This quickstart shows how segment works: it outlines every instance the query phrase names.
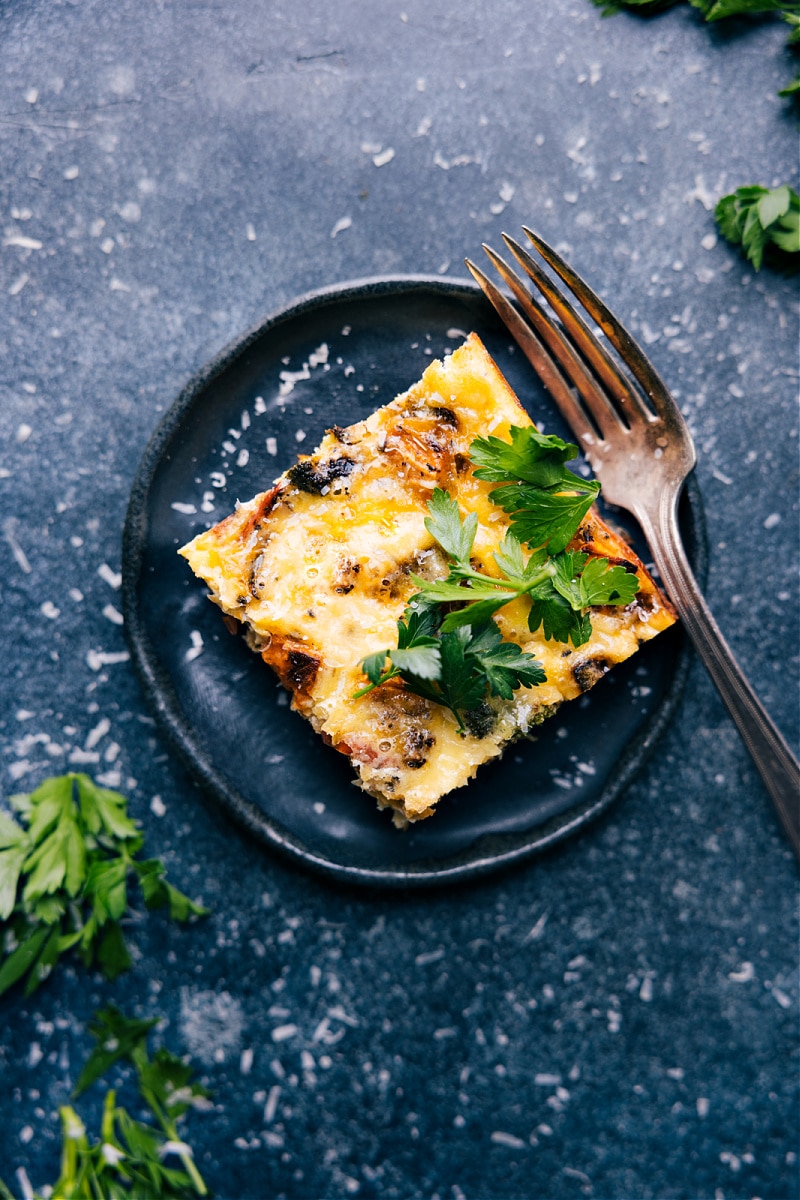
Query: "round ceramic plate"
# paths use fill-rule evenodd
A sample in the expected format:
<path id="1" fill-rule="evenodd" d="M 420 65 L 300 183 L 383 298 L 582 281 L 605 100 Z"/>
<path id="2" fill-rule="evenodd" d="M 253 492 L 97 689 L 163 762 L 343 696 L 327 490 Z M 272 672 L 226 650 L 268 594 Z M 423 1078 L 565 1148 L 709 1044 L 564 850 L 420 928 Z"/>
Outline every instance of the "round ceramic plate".
<path id="1" fill-rule="evenodd" d="M 263 490 L 302 452 L 315 448 L 327 428 L 360 420 L 415 382 L 430 361 L 454 349 L 471 329 L 478 333 L 535 421 L 546 431 L 569 436 L 547 394 L 476 286 L 418 277 L 362 281 L 307 296 L 246 335 L 193 379 L 164 418 L 147 449 L 133 489 L 126 523 L 123 556 L 125 620 L 132 655 L 155 713 L 198 781 L 238 821 L 263 841 L 316 869 L 356 882 L 396 885 L 424 884 L 464 878 L 531 855 L 585 826 L 617 797 L 643 762 L 675 708 L 686 670 L 687 651 L 678 628 L 665 632 L 537 730 L 536 738 L 510 747 L 501 761 L 481 768 L 474 782 L 442 799 L 434 818 L 400 832 L 367 795 L 353 786 L 350 762 L 324 744 L 304 719 L 289 709 L 287 694 L 240 637 L 232 636 L 177 549 L 200 531 L 222 519 L 237 503 Z M 682 513 L 684 535 L 695 566 L 702 547 L 698 498 L 690 488 Z M 632 537 L 646 562 L 648 551 Z"/>

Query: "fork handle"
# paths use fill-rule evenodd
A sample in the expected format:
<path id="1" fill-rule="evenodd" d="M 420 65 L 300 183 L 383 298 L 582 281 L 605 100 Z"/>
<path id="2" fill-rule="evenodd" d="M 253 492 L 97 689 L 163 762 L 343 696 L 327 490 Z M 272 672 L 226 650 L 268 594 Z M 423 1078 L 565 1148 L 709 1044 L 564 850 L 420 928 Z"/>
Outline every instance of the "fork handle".
<path id="1" fill-rule="evenodd" d="M 677 496 L 663 498 L 657 513 L 636 512 L 665 587 L 695 648 L 719 691 L 750 753 L 776 808 L 796 855 L 800 858 L 800 765 L 753 691 L 725 640 L 700 590 L 687 559 L 677 524 Z"/>

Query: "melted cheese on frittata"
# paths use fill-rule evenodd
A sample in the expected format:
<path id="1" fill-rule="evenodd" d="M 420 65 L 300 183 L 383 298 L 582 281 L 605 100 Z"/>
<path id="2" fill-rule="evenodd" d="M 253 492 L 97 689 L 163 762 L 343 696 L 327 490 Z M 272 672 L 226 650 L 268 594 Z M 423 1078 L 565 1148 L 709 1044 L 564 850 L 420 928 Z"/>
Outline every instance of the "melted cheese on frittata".
<path id="1" fill-rule="evenodd" d="M 505 745 L 553 713 L 561 702 L 576 697 L 676 618 L 631 548 L 607 527 L 594 509 L 586 516 L 572 546 L 630 565 L 639 575 L 640 592 L 629 607 L 592 609 L 592 639 L 578 649 L 527 630 L 527 605 L 521 599 L 506 606 L 495 616 L 502 634 L 541 661 L 548 682 L 516 692 L 512 701 L 493 699 L 469 718 L 467 736 L 460 735 L 451 712 L 405 691 L 397 680 L 355 700 L 352 695 L 366 682 L 358 666 L 367 653 L 397 645 L 397 622 L 415 589 L 411 574 L 438 579 L 448 574 L 444 558 L 425 526 L 428 501 L 437 485 L 451 493 L 463 512 L 479 514 L 472 561 L 483 573 L 499 574 L 492 555 L 508 531 L 509 518 L 487 498 L 492 485 L 474 477 L 467 454 L 473 439 L 490 434 L 509 440 L 509 427 L 532 423 L 475 334 L 443 362 L 432 362 L 416 385 L 361 423 L 329 431 L 316 451 L 280 477 L 274 486 L 181 549 L 195 573 L 211 587 L 211 599 L 245 627 L 250 645 L 270 664 L 293 695 L 293 703 L 328 743 L 351 758 L 361 786 L 407 821 L 428 817 L 441 796 L 468 781 L 481 764 L 501 754 Z"/>

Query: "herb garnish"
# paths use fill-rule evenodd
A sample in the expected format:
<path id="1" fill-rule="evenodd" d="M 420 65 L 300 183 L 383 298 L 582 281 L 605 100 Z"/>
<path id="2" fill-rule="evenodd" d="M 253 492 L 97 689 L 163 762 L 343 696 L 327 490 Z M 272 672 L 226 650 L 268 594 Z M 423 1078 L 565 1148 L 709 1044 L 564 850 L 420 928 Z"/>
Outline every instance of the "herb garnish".
<path id="1" fill-rule="evenodd" d="M 166 881 L 164 864 L 158 859 L 138 859 L 143 840 L 138 824 L 127 815 L 127 801 L 123 795 L 97 785 L 85 774 L 69 774 L 47 779 L 32 793 L 9 798 L 21 821 L 0 810 L 0 995 L 26 976 L 25 995 L 29 995 L 50 972 L 62 954 L 74 948 L 86 967 L 96 966 L 111 980 L 130 966 L 131 960 L 120 923 L 128 909 L 128 879 L 133 874 L 138 880 L 147 908 L 168 907 L 171 918 L 182 921 L 208 912 Z"/>
<path id="2" fill-rule="evenodd" d="M 495 622 L 485 621 L 445 632 L 440 605 L 428 603 L 422 595 L 415 595 L 398 622 L 398 648 L 378 652 L 366 657 L 360 665 L 371 684 L 354 694 L 357 698 L 396 678 L 401 678 L 407 690 L 451 710 L 458 723 L 458 732 L 465 733 L 463 713 L 477 710 L 485 701 L 487 693 L 510 700 L 515 689 L 522 686 L 532 687 L 545 682 L 545 674 L 537 660 L 522 651 L 518 645 L 504 641 Z"/>
<path id="3" fill-rule="evenodd" d="M 357 698 L 399 677 L 409 691 L 449 708 L 464 733 L 463 713 L 481 707 L 488 695 L 511 700 L 515 688 L 535 686 L 547 680 L 541 664 L 514 642 L 505 642 L 492 616 L 506 604 L 525 598 L 529 604 L 528 626 L 532 632 L 542 627 L 545 638 L 582 645 L 591 637 L 592 628 L 588 608 L 594 605 L 631 603 L 639 588 L 637 575 L 605 559 L 566 549 L 599 491 L 599 484 L 575 475 L 564 466 L 577 455 L 577 446 L 552 435 L 541 435 L 534 427 L 511 427 L 511 442 L 492 436 L 475 440 L 469 449 L 477 478 L 502 485 L 490 491 L 490 499 L 513 517 L 508 534 L 492 556 L 500 575 L 488 575 L 472 566 L 472 551 L 478 529 L 477 513 L 462 518 L 457 501 L 441 488 L 434 489 L 424 524 L 449 560 L 447 578 L 433 581 L 411 576 L 420 590 L 412 596 L 398 626 L 398 646 L 368 655 L 360 665 L 370 684 L 354 694 Z M 526 558 L 522 543 L 535 547 Z"/>
<path id="4" fill-rule="evenodd" d="M 527 596 L 531 603 L 528 624 L 532 633 L 543 625 L 545 638 L 580 645 L 591 637 L 591 622 L 586 610 L 590 605 L 629 604 L 639 590 L 638 576 L 622 567 L 609 565 L 608 560 L 573 551 L 549 552 L 553 541 L 560 547 L 564 538 L 571 541 L 588 505 L 583 498 L 573 506 L 569 519 L 563 513 L 549 542 L 525 558 L 521 541 L 511 530 L 493 555 L 501 577 L 487 575 L 472 568 L 470 555 L 477 525 L 473 513 L 462 522 L 457 503 L 442 489 L 436 489 L 428 506 L 430 514 L 425 525 L 451 560 L 449 574 L 444 581 L 429 581 L 413 576 L 424 602 L 462 606 L 444 616 L 441 627 L 444 632 L 489 620 L 496 611 L 511 601 Z M 545 527 L 532 507 L 521 514 L 539 537 Z M 525 498 L 533 507 L 538 489 L 525 484 Z M 489 494 L 492 499 L 509 489 L 499 489 Z M 481 451 L 484 462 L 491 456 L 484 446 Z M 480 473 L 486 478 L 492 468 L 484 467 Z M 597 485 L 590 495 L 597 495 Z"/>
<path id="5" fill-rule="evenodd" d="M 74 1090 L 75 1098 L 106 1073 L 113 1064 L 125 1058 L 135 1069 L 139 1095 L 154 1119 L 154 1123 L 137 1120 L 116 1103 L 116 1090 L 108 1089 L 102 1111 L 100 1139 L 91 1143 L 82 1119 L 71 1105 L 60 1107 L 63 1142 L 60 1177 L 53 1187 L 34 1194 L 34 1200 L 50 1195 L 57 1197 L 85 1197 L 94 1200 L 118 1200 L 122 1197 L 150 1197 L 154 1200 L 177 1200 L 210 1194 L 194 1161 L 192 1150 L 182 1137 L 178 1124 L 190 1108 L 211 1108 L 208 1091 L 192 1079 L 192 1067 L 162 1047 L 150 1058 L 147 1051 L 146 1038 L 159 1019 L 127 1018 L 113 1006 L 96 1014 L 90 1029 L 98 1043 L 85 1064 Z M 13 1195 L 0 1179 L 1 1200 L 13 1200 Z M 180 1161 L 181 1167 L 165 1165 L 172 1155 Z"/>
<path id="6" fill-rule="evenodd" d="M 504 485 L 491 491 L 489 498 L 506 512 L 512 515 L 511 532 L 517 540 L 533 547 L 548 546 L 551 553 L 562 551 L 569 542 L 600 491 L 599 481 L 585 479 L 566 469 L 565 464 L 578 456 L 578 446 L 553 435 L 543 435 L 532 427 L 511 427 L 511 444 L 493 436 L 476 439 L 470 447 L 470 457 L 476 465 L 475 478 Z"/>

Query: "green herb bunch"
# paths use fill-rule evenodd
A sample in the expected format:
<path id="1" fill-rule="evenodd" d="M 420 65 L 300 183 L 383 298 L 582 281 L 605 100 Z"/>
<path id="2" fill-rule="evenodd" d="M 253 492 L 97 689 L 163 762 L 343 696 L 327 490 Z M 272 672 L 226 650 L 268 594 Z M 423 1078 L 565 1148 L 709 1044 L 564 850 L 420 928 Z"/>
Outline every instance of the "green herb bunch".
<path id="1" fill-rule="evenodd" d="M 516 644 L 504 641 L 497 625 L 490 621 L 461 626 L 451 631 L 444 629 L 441 608 L 415 595 L 398 623 L 398 649 L 379 651 L 365 658 L 360 666 L 371 683 L 354 695 L 359 697 L 399 677 L 410 692 L 448 708 L 457 720 L 459 733 L 466 733 L 464 713 L 478 710 L 484 703 L 488 694 L 511 700 L 515 689 L 522 686 L 532 687 L 544 682 L 546 677 L 540 663 Z"/>
<path id="2" fill-rule="evenodd" d="M 578 455 L 578 447 L 553 435 L 543 435 L 532 427 L 511 427 L 510 442 L 492 436 L 475 440 L 469 450 L 476 478 L 498 484 L 488 498 L 511 516 L 509 532 L 492 556 L 499 575 L 489 575 L 473 566 L 472 552 L 479 524 L 476 512 L 462 518 L 457 502 L 443 489 L 434 490 L 424 525 L 448 558 L 448 577 L 434 581 L 412 576 L 419 591 L 412 596 L 398 625 L 398 648 L 382 650 L 366 657 L 360 665 L 370 684 L 355 694 L 359 697 L 399 677 L 409 691 L 445 706 L 457 717 L 460 732 L 465 732 L 463 713 L 480 708 L 489 696 L 511 699 L 516 688 L 537 686 L 547 679 L 540 663 L 515 643 L 504 641 L 493 618 L 498 609 L 521 598 L 528 602 L 528 628 L 533 632 L 541 628 L 546 639 L 580 646 L 592 636 L 590 606 L 629 604 L 640 587 L 635 573 L 567 547 L 599 491 L 599 482 L 582 479 L 565 466 Z"/>
<path id="3" fill-rule="evenodd" d="M 741 188 L 721 199 L 715 208 L 715 216 L 721 232 L 728 241 L 741 245 L 747 257 L 756 270 L 760 269 L 766 253 L 772 248 L 785 254 L 800 254 L 800 195 L 787 185 L 771 189 L 756 185 Z"/>
<path id="4" fill-rule="evenodd" d="M 53 1187 L 34 1194 L 34 1200 L 42 1200 L 48 1195 L 57 1200 L 182 1200 L 210 1194 L 194 1161 L 193 1151 L 182 1137 L 178 1126 L 188 1110 L 211 1108 L 208 1091 L 192 1079 L 192 1067 L 162 1047 L 150 1058 L 146 1038 L 159 1019 L 127 1018 L 113 1006 L 96 1014 L 90 1029 L 97 1043 L 81 1072 L 72 1097 L 77 1098 L 117 1062 L 125 1059 L 134 1066 L 139 1096 L 152 1120 L 146 1122 L 133 1118 L 125 1108 L 118 1105 L 114 1089 L 106 1091 L 99 1138 L 91 1141 L 84 1123 L 73 1106 L 61 1107 L 62 1149 L 60 1176 Z M 0 1179 L 0 1199 L 15 1200 L 7 1186 Z"/>
<path id="5" fill-rule="evenodd" d="M 182 921 L 208 912 L 166 881 L 164 864 L 158 859 L 139 859 L 143 840 L 138 824 L 128 816 L 125 796 L 100 786 L 82 773 L 49 778 L 30 794 L 9 798 L 19 820 L 0 810 L 0 995 L 24 979 L 27 996 L 46 978 L 62 955 L 73 950 L 87 967 L 97 967 L 111 980 L 130 966 L 131 960 L 121 923 L 129 908 L 128 885 L 131 876 L 137 880 L 147 908 L 168 907 L 171 918 Z"/>

